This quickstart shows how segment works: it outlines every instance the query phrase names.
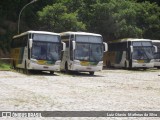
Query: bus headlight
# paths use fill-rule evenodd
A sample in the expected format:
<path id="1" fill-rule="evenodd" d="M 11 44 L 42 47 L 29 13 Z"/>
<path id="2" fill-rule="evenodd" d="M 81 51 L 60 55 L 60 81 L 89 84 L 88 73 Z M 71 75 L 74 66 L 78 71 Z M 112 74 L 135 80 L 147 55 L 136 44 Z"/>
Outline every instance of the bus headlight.
<path id="1" fill-rule="evenodd" d="M 98 63 L 98 66 L 103 66 L 103 61 L 102 61 Z"/>
<path id="2" fill-rule="evenodd" d="M 137 63 L 137 60 L 132 59 L 134 60 L 131 61 Z"/>
<path id="3" fill-rule="evenodd" d="M 56 61 L 55 65 L 60 65 L 61 61 Z"/>
<path id="4" fill-rule="evenodd" d="M 37 61 L 38 60 L 34 59 L 29 60 L 32 62 L 30 63 L 37 63 Z"/>
<path id="5" fill-rule="evenodd" d="M 80 61 L 76 60 L 74 60 L 74 64 L 79 65 L 80 65 Z"/>

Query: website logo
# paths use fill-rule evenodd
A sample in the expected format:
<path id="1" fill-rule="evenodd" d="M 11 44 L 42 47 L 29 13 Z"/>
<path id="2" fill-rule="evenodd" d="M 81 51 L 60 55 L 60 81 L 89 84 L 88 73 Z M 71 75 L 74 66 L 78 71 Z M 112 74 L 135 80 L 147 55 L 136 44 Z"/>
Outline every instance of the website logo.
<path id="1" fill-rule="evenodd" d="M 2 112 L 2 117 L 8 117 L 6 118 L 11 117 L 12 117 L 11 114 L 11 112 Z"/>

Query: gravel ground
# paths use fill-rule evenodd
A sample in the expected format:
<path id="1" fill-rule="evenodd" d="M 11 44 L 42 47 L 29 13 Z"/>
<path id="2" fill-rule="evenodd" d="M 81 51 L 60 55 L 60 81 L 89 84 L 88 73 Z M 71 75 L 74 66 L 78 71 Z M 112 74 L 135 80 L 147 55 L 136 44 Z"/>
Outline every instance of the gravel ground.
<path id="1" fill-rule="evenodd" d="M 160 111 L 160 70 L 149 70 L 145 71 L 137 70 L 139 71 L 117 70 L 104 70 L 100 72 L 96 72 L 94 76 L 87 75 L 89 73 L 71 74 L 69 75 L 61 73 L 56 73 L 53 75 L 46 73 L 42 73 L 27 75 L 13 71 L 0 71 L 0 110 L 3 111 Z M 106 118 L 108 119 L 115 120 L 124 119 L 128 120 L 128 118 Z M 152 119 L 154 120 L 159 118 L 135 118 L 138 119 L 148 120 Z M 88 119 L 105 119 L 103 118 L 85 118 Z M 44 119 L 52 119 L 50 118 L 41 118 Z M 83 119 L 81 118 L 73 118 L 76 119 Z M 66 119 L 72 119 L 70 118 L 63 118 Z M 129 119 L 135 119 L 134 117 Z"/>

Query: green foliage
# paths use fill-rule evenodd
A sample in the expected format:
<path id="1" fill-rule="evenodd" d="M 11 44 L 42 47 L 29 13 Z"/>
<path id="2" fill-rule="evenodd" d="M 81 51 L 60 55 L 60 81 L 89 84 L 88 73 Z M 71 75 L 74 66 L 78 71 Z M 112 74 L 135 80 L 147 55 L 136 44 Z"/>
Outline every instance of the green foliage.
<path id="1" fill-rule="evenodd" d="M 0 60 L 0 70 L 10 70 L 11 68 L 10 64 L 8 63 L 6 63 Z"/>
<path id="2" fill-rule="evenodd" d="M 121 38 L 132 37 L 136 37 L 143 38 L 141 37 L 155 39 L 160 39 L 159 34 L 157 34 L 156 31 L 159 33 L 160 26 L 160 15 L 159 17 L 160 12 L 159 8 L 156 4 L 152 4 L 148 2 L 144 2 L 140 4 L 133 0 L 102 0 L 97 1 L 97 2 L 97 3 L 90 5 L 91 8 L 89 12 L 88 10 L 85 11 L 89 13 L 85 13 L 83 10 L 85 9 L 82 9 L 83 17 L 83 21 L 87 20 L 88 30 L 91 31 L 95 32 L 100 33 L 105 37 L 105 39 L 109 40 Z M 89 18 L 90 19 L 85 19 L 85 18 Z M 86 16 L 86 17 L 83 16 L 87 15 Z"/>
<path id="3" fill-rule="evenodd" d="M 141 37 L 142 37 L 143 33 L 142 29 L 138 26 L 137 25 L 137 10 L 136 12 L 137 7 L 137 3 L 129 1 L 125 1 L 123 0 L 118 2 L 120 3 L 115 5 L 117 6 L 115 6 L 117 10 L 114 12 L 113 16 L 116 21 L 117 29 L 115 33 L 115 37 L 117 38 L 132 37 L 136 37 L 134 38 Z"/>
<path id="4" fill-rule="evenodd" d="M 68 13 L 68 10 L 66 6 L 65 6 L 61 3 L 56 3 L 58 4 L 54 4 L 50 6 L 49 5 L 44 8 L 43 9 L 43 10 L 38 12 L 39 19 L 44 26 L 50 31 L 58 32 L 72 30 L 70 31 L 79 30 L 85 30 L 85 24 L 81 23 L 83 22 L 78 21 L 77 12 Z"/>
<path id="5" fill-rule="evenodd" d="M 67 7 L 67 11 L 71 13 L 77 11 L 78 11 L 81 6 L 81 5 L 83 2 L 83 0 L 58 0 L 58 2 L 63 4 L 63 5 Z"/>
<path id="6" fill-rule="evenodd" d="M 137 0 L 137 2 L 143 2 L 147 1 L 152 3 L 156 3 L 156 4 L 160 5 L 160 1 L 158 0 Z"/>
<path id="7" fill-rule="evenodd" d="M 159 0 L 39 0 L 25 8 L 21 15 L 20 31 L 23 32 L 27 30 L 41 30 L 58 32 L 69 31 L 85 31 L 98 33 L 102 34 L 105 40 L 111 40 L 120 38 L 133 37 L 156 39 L 160 39 L 160 4 Z M 30 2 L 32 0 L 1 0 L 0 9 L 0 48 L 5 51 L 10 49 L 10 41 L 12 37 L 17 31 L 17 25 L 19 13 L 23 6 Z"/>
<path id="8" fill-rule="evenodd" d="M 149 2 L 145 2 L 140 4 L 139 5 L 137 9 L 137 25 L 141 27 L 140 28 L 144 31 L 143 33 L 143 37 L 145 38 L 156 39 L 160 39 L 160 8 L 159 6 L 155 4 L 150 4 Z"/>
<path id="9" fill-rule="evenodd" d="M 122 0 L 109 0 L 106 2 L 100 2 L 93 5 L 92 6 L 93 13 L 90 15 L 90 27 L 89 29 L 102 34 L 105 38 L 110 39 L 115 39 L 125 37 L 140 37 L 142 36 L 142 32 L 141 29 L 136 26 L 136 12 L 135 10 L 136 6 L 134 2 Z"/>

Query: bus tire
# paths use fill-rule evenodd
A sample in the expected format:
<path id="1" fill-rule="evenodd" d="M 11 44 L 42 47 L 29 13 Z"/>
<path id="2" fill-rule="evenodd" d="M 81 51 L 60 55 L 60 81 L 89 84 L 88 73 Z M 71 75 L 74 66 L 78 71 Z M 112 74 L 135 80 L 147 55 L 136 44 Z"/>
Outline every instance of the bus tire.
<path id="1" fill-rule="evenodd" d="M 89 72 L 90 75 L 94 75 L 94 72 Z"/>
<path id="2" fill-rule="evenodd" d="M 25 60 L 25 66 L 24 73 L 28 75 L 29 74 L 29 70 L 27 68 L 27 64 Z"/>
<path id="3" fill-rule="evenodd" d="M 126 70 L 127 68 L 127 62 L 125 60 L 124 67 Z"/>
<path id="4" fill-rule="evenodd" d="M 16 69 L 15 62 L 16 61 L 12 61 L 12 68 L 15 69 Z"/>
<path id="5" fill-rule="evenodd" d="M 106 68 L 108 68 L 107 64 L 108 66 L 108 64 L 107 60 L 105 64 Z"/>
<path id="6" fill-rule="evenodd" d="M 54 71 L 50 71 L 50 74 L 54 74 Z"/>
<path id="7" fill-rule="evenodd" d="M 69 73 L 68 67 L 68 63 L 66 61 L 65 66 L 65 72 L 68 73 Z"/>
<path id="8" fill-rule="evenodd" d="M 129 69 L 132 70 L 132 61 L 130 59 L 129 64 Z"/>
<path id="9" fill-rule="evenodd" d="M 143 68 L 143 70 L 147 70 L 147 68 Z"/>
<path id="10" fill-rule="evenodd" d="M 107 68 L 111 68 L 111 62 L 109 62 L 111 61 L 107 62 Z"/>

